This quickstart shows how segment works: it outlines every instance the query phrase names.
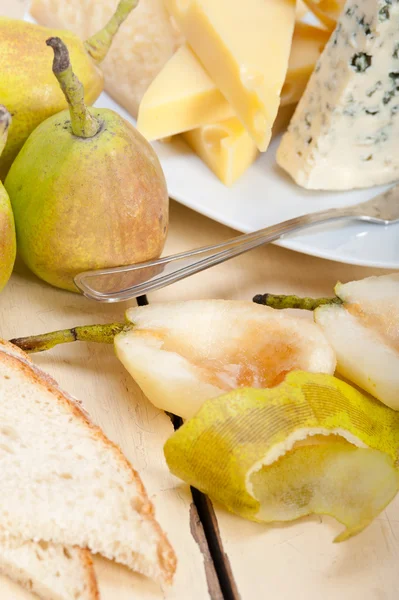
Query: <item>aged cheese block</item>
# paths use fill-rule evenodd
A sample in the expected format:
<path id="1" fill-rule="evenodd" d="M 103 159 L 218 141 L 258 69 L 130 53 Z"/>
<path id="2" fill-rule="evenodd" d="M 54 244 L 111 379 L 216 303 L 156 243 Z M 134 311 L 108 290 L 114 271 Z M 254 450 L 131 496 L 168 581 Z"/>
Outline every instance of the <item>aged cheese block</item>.
<path id="1" fill-rule="evenodd" d="M 188 42 L 208 73 L 234 110 L 236 115 L 244 125 L 260 150 L 265 152 L 270 141 L 272 128 L 280 103 L 280 94 L 286 77 L 295 21 L 295 0 L 222 0 L 166 0 L 166 4 Z"/>

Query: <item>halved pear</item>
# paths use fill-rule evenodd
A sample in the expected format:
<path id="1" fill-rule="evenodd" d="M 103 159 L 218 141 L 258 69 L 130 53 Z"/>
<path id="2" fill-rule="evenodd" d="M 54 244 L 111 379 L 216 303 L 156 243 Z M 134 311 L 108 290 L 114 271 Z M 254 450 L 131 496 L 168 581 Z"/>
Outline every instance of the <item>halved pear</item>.
<path id="1" fill-rule="evenodd" d="M 299 369 L 310 372 L 333 374 L 336 364 L 335 354 L 320 328 L 310 321 L 246 302 L 215 300 L 204 300 L 154 305 L 129 309 L 126 314 L 135 327 L 115 336 L 115 348 L 118 357 L 152 403 L 162 409 L 186 418 L 193 416 L 207 399 L 219 396 L 227 391 L 241 387 L 266 388 L 279 384 L 288 372 Z"/>
<path id="2" fill-rule="evenodd" d="M 399 410 L 399 274 L 391 274 L 378 277 L 372 277 L 344 284 L 336 284 L 335 293 L 344 303 L 343 305 L 327 305 L 319 307 L 314 314 L 316 323 L 320 325 L 337 354 L 337 368 L 338 372 L 395 410 Z"/>

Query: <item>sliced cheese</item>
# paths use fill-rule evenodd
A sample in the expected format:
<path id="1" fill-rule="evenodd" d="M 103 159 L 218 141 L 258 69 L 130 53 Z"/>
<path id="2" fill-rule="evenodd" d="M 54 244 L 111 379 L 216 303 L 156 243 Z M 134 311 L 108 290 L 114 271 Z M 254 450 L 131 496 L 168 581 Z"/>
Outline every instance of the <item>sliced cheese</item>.
<path id="1" fill-rule="evenodd" d="M 150 141 L 164 138 L 205 125 L 216 123 L 235 116 L 234 110 L 223 96 L 188 45 L 184 45 L 175 53 L 149 87 L 140 104 L 137 125 L 138 130 Z M 299 100 L 306 86 L 307 82 L 324 46 L 328 40 L 329 33 L 322 29 L 298 22 L 295 27 L 288 69 L 281 95 L 281 105 L 291 105 Z"/>
<path id="2" fill-rule="evenodd" d="M 295 27 L 293 38 L 288 70 L 283 88 L 281 94 L 281 106 L 290 105 L 299 101 L 306 87 L 307 83 L 318 60 L 330 36 L 330 32 L 304 23 L 298 22 Z"/>
<path id="3" fill-rule="evenodd" d="M 251 137 L 237 118 L 231 118 L 222 122 L 215 124 L 206 125 L 182 134 L 183 138 L 203 161 L 225 185 L 230 186 L 241 177 L 258 156 L 258 150 Z M 295 104 L 280 107 L 279 111 L 273 126 L 273 136 L 277 135 L 286 129 L 295 109 Z"/>
<path id="4" fill-rule="evenodd" d="M 261 151 L 266 151 L 270 140 L 272 127 L 280 102 L 280 93 L 286 77 L 295 21 L 295 0 L 195 0 L 165 0 L 167 6 L 190 45 L 215 83 L 234 110 Z"/>
<path id="5" fill-rule="evenodd" d="M 293 115 L 295 111 L 296 104 L 291 104 L 286 106 L 280 106 L 278 113 L 273 125 L 272 138 L 280 134 L 286 130 Z"/>
<path id="6" fill-rule="evenodd" d="M 219 123 L 206 125 L 182 134 L 185 140 L 194 151 L 225 185 L 230 186 L 239 178 L 256 159 L 258 152 L 257 148 L 252 139 L 238 119 L 234 117 Z"/>
<path id="7" fill-rule="evenodd" d="M 345 0 L 303 0 L 311 11 L 328 29 L 333 30 L 345 4 Z M 296 10 L 301 10 L 298 6 Z"/>
<path id="8" fill-rule="evenodd" d="M 379 0 L 370 0 L 360 3 L 356 0 L 349 0 L 308 84 L 278 151 L 277 158 L 279 165 L 287 171 L 299 185 L 310 189 L 343 190 L 389 183 L 399 179 L 399 155 L 398 150 L 399 126 L 399 2 L 390 3 Z"/>
<path id="9" fill-rule="evenodd" d="M 305 3 L 301 0 L 297 0 L 296 5 L 296 19 L 299 20 L 303 18 L 308 11 L 308 8 Z"/>
<path id="10" fill-rule="evenodd" d="M 149 86 L 140 103 L 137 122 L 137 129 L 149 141 L 160 139 L 202 126 L 224 120 L 235 115 L 233 110 L 199 62 L 189 46 L 183 45 L 169 60 L 162 70 Z"/>

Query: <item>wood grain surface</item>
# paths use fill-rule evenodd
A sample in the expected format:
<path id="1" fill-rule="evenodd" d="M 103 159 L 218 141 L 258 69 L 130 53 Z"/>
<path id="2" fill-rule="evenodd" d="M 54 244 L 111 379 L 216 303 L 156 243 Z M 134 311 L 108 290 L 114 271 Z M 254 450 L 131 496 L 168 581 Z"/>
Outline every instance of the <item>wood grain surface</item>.
<path id="1" fill-rule="evenodd" d="M 332 539 L 341 527 L 329 518 L 308 518 L 294 524 L 282 526 L 264 526 L 248 522 L 228 513 L 220 506 L 210 507 L 206 500 L 199 503 L 202 522 L 193 503 L 191 491 L 168 472 L 162 450 L 164 442 L 174 429 L 170 418 L 149 403 L 115 357 L 112 346 L 90 345 L 75 343 L 34 357 L 34 361 L 58 380 L 63 387 L 82 401 L 94 420 L 121 448 L 140 474 L 155 505 L 157 518 L 166 531 L 177 553 L 179 563 L 175 583 L 171 589 L 161 589 L 154 583 L 104 559 L 95 560 L 103 600 L 157 600 L 162 598 L 181 600 L 221 600 L 222 596 L 210 552 L 216 557 L 217 572 L 230 580 L 230 589 L 224 597 L 254 600 L 397 600 L 399 596 L 399 499 L 395 500 L 365 532 L 344 544 L 333 544 Z M 255 293 L 263 292 L 304 294 L 314 296 L 331 294 L 337 280 L 346 281 L 384 272 L 325 261 L 268 245 L 150 295 L 150 302 L 202 298 L 251 299 Z M 9 338 L 83 324 L 120 320 L 129 304 L 99 305 L 73 294 L 54 289 L 35 278 L 19 261 L 10 282 L 0 297 L 0 337 Z M 170 231 L 165 254 L 214 243 L 233 236 L 235 232 L 172 202 Z M 30 600 L 32 595 L 0 576 L 0 600 Z M 0 0 L 0 14 L 19 15 L 27 3 L 21 0 Z M 210 544 L 205 538 L 203 523 L 209 536 Z"/>
<path id="2" fill-rule="evenodd" d="M 330 518 L 310 517 L 292 525 L 268 526 L 248 522 L 216 506 L 215 510 L 222 543 L 229 560 L 237 589 L 243 600 L 320 600 L 397 600 L 399 596 L 399 498 L 395 499 L 372 525 L 360 535 L 342 544 L 333 544 L 333 538 L 342 527 Z M 338 279 L 344 282 L 387 272 L 383 270 L 362 268 L 323 260 L 270 245 L 258 249 L 150 295 L 150 303 L 156 302 L 200 298 L 223 298 L 249 300 L 257 293 L 295 293 L 299 295 L 330 296 Z M 165 253 L 173 253 L 234 237 L 236 232 L 178 205 L 173 203 L 170 233 Z M 302 318 L 312 318 L 309 313 L 301 313 Z"/>
<path id="3" fill-rule="evenodd" d="M 163 455 L 163 444 L 173 431 L 173 426 L 169 417 L 148 402 L 114 355 L 112 345 L 82 344 L 77 343 L 55 349 L 48 353 L 33 356 L 34 362 L 48 372 L 70 393 L 81 400 L 94 421 L 101 426 L 108 437 L 117 443 L 139 473 L 155 506 L 157 518 L 166 532 L 177 554 L 179 563 L 174 586 L 163 590 L 149 580 L 131 573 L 126 569 L 104 561 L 96 561 L 103 600 L 125 600 L 139 598 L 144 600 L 173 599 L 186 599 L 188 589 L 191 598 L 200 600 L 210 597 L 204 561 L 209 561 L 208 555 L 193 536 L 191 532 L 193 513 L 190 489 L 181 483 L 169 473 Z M 0 297 L 0 337 L 8 339 L 21 335 L 87 323 L 106 322 L 122 319 L 127 305 L 96 305 L 80 296 L 53 288 L 36 279 L 23 265 L 17 264 L 14 274 Z M 5 580 L 0 582 L 0 600 L 19 598 L 16 592 L 8 592 Z"/>

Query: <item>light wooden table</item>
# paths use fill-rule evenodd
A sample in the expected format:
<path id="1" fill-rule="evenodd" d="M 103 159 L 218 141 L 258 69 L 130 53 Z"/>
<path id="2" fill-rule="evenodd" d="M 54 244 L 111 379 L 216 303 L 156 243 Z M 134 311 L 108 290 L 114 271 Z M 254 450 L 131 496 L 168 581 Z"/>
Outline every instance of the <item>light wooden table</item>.
<path id="1" fill-rule="evenodd" d="M 225 599 L 262 600 L 317 600 L 397 600 L 399 596 L 399 499 L 393 502 L 367 530 L 352 540 L 338 546 L 331 542 L 340 527 L 330 519 L 309 518 L 288 526 L 264 526 L 244 521 L 197 495 L 195 504 L 190 490 L 168 472 L 163 455 L 163 444 L 173 431 L 173 425 L 168 417 L 149 403 L 115 357 L 111 346 L 72 344 L 35 357 L 34 361 L 57 379 L 63 387 L 81 400 L 92 417 L 121 448 L 140 473 L 156 508 L 157 518 L 168 534 L 178 556 L 178 570 L 173 588 L 162 590 L 154 583 L 106 560 L 95 559 L 102 600 L 218 600 Z M 337 280 L 347 281 L 383 272 L 325 261 L 268 245 L 151 295 L 149 302 L 202 298 L 251 299 L 256 292 L 290 292 L 314 296 L 330 294 Z M 79 296 L 51 288 L 37 279 L 19 262 L 8 286 L 0 296 L 0 337 L 9 338 L 83 324 L 119 320 L 130 303 L 117 305 L 97 305 Z M 172 202 L 170 231 L 165 253 L 171 253 L 219 241 L 233 236 L 235 232 Z M 32 596 L 0 576 L 0 600 L 29 600 Z M 24 0 L 0 0 L 0 14 L 21 12 Z"/>
<path id="2" fill-rule="evenodd" d="M 168 590 L 161 590 L 153 583 L 105 560 L 96 560 L 103 600 L 157 599 L 197 600 L 222 598 L 207 542 L 189 489 L 168 472 L 163 456 L 163 443 L 174 430 L 170 419 L 148 402 L 115 357 L 111 346 L 71 344 L 34 357 L 35 362 L 59 380 L 60 384 L 83 401 L 90 414 L 112 440 L 116 441 L 140 473 L 156 508 L 157 516 L 176 550 L 179 562 L 175 585 Z M 221 555 L 217 561 L 217 571 L 221 573 L 226 598 L 287 600 L 295 595 L 295 599 L 354 600 L 396 600 L 399 596 L 399 501 L 395 501 L 364 533 L 341 545 L 332 544 L 332 540 L 339 526 L 329 519 L 310 518 L 292 525 L 275 527 L 253 524 L 228 513 L 218 505 L 214 510 L 204 502 L 200 505 L 212 548 L 219 540 Z M 329 294 L 337 279 L 348 281 L 380 272 L 321 260 L 269 245 L 153 294 L 149 298 L 150 303 L 179 299 L 210 298 L 251 299 L 256 292 L 292 292 L 311 295 Z M 0 296 L 0 336 L 7 338 L 82 324 L 118 320 L 130 303 L 115 305 L 98 305 L 76 295 L 51 288 L 38 280 L 18 263 L 10 283 Z M 232 236 L 235 232 L 172 202 L 170 232 L 166 249 L 167 253 L 215 242 Z M 30 595 L 4 579 L 0 579 L 0 600 L 28 600 Z"/>

